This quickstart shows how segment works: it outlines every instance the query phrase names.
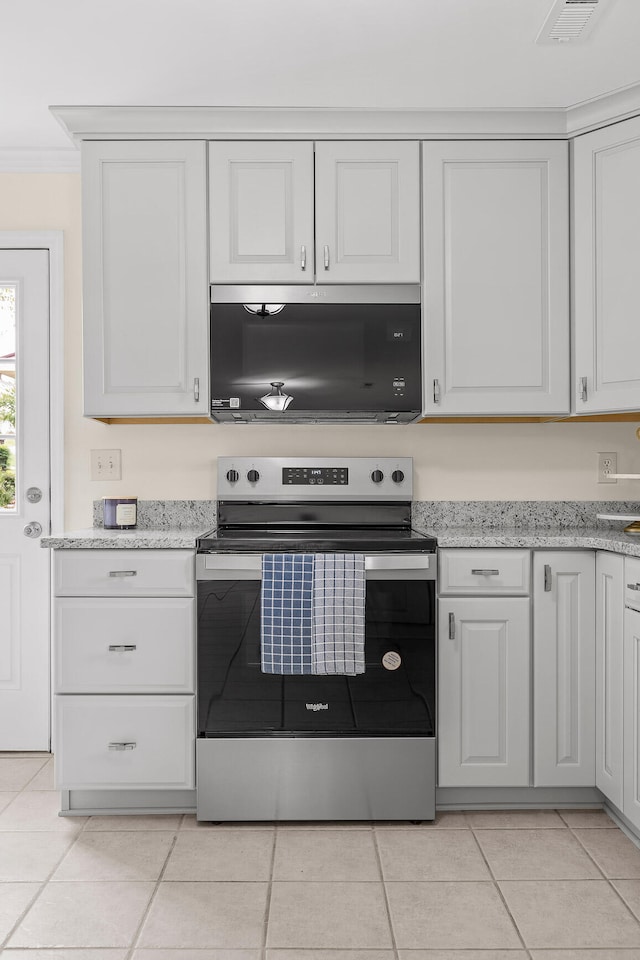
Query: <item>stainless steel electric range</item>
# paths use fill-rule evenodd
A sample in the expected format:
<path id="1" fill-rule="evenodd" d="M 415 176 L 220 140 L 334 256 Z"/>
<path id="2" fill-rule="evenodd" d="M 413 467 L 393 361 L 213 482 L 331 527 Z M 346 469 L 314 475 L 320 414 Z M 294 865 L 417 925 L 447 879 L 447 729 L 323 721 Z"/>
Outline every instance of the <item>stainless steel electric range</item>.
<path id="1" fill-rule="evenodd" d="M 436 542 L 411 528 L 412 466 L 411 458 L 220 458 L 218 462 L 218 528 L 198 540 L 198 684 L 197 819 L 222 821 L 431 819 L 435 816 L 436 691 Z M 298 554 L 357 553 L 365 557 L 365 671 L 357 676 L 277 675 L 261 671 L 261 575 L 263 554 Z"/>

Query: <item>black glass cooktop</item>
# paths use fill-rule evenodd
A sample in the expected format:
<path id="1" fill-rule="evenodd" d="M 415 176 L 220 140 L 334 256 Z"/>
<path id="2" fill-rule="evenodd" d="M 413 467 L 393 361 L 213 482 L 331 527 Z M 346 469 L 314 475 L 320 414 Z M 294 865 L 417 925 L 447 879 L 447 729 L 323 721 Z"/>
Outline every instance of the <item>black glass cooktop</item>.
<path id="1" fill-rule="evenodd" d="M 382 551 L 387 552 L 434 552 L 436 548 L 436 539 L 409 528 L 344 528 L 330 527 L 324 528 L 299 526 L 286 528 L 218 528 L 198 539 L 197 548 L 199 552 L 244 552 L 261 553 L 282 552 L 301 553 Z"/>

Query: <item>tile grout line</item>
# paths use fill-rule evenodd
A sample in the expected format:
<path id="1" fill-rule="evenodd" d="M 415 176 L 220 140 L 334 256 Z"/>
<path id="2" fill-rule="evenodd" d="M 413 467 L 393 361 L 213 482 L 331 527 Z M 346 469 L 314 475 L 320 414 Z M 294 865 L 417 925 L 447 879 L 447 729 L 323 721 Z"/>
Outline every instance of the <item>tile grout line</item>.
<path id="1" fill-rule="evenodd" d="M 157 878 L 153 892 L 137 926 L 126 954 L 125 960 L 130 960 L 137 945 L 142 930 L 150 912 L 168 865 L 169 860 L 174 849 L 178 838 L 180 827 L 182 823 L 182 818 L 176 828 L 173 835 L 173 840 L 165 858 L 164 863 Z"/>
<path id="2" fill-rule="evenodd" d="M 532 955 L 528 948 L 523 936 L 513 915 L 501 890 L 497 880 L 479 841 L 474 828 L 470 822 L 470 830 L 479 852 L 488 870 L 492 883 L 509 917 L 525 951 L 527 957 L 531 960 Z"/>
<path id="3" fill-rule="evenodd" d="M 56 862 L 47 877 L 42 881 L 14 881 L 17 882 L 40 882 L 41 886 L 29 903 L 22 912 L 7 935 L 4 940 L 0 941 L 0 955 L 9 945 L 9 941 L 29 912 L 34 906 L 50 882 L 53 875 L 57 870 L 63 861 L 73 848 L 80 836 L 82 831 L 78 831 L 69 847 L 60 857 Z M 15 949 L 47 949 L 49 948 L 35 947 L 33 948 L 12 948 Z M 29 831 L 13 831 L 28 833 Z"/>
<path id="4" fill-rule="evenodd" d="M 574 828 L 567 824 L 572 835 L 577 842 L 589 858 L 594 864 L 615 895 L 624 905 L 627 910 L 640 927 L 640 918 L 633 911 L 620 891 L 613 884 L 613 879 L 626 879 L 624 878 L 609 878 L 597 862 L 594 857 L 581 841 L 580 837 L 575 834 L 575 829 L 581 829 L 578 827 Z M 603 829 L 609 832 L 616 832 L 608 827 L 606 828 L 594 828 L 597 829 Z"/>
<path id="5" fill-rule="evenodd" d="M 273 883 L 273 876 L 278 835 L 278 826 L 276 822 L 273 822 L 273 842 L 272 846 L 270 867 L 267 888 L 267 894 L 263 927 L 263 934 L 260 952 L 261 960 L 266 960 L 267 952 L 268 927 L 269 923 Z"/>
<path id="6" fill-rule="evenodd" d="M 399 950 L 396 939 L 394 927 L 392 919 L 386 884 L 378 842 L 377 829 L 372 825 L 372 830 L 374 846 L 385 905 L 390 934 L 394 960 L 399 960 Z"/>

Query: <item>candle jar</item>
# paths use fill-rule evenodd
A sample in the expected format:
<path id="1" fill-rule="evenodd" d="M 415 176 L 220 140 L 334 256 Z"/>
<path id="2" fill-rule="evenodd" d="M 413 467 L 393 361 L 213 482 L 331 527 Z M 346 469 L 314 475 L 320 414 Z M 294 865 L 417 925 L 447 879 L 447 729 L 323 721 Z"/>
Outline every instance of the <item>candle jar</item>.
<path id="1" fill-rule="evenodd" d="M 121 530 L 134 529 L 137 525 L 137 497 L 103 497 L 103 527 L 106 529 L 117 529 Z"/>

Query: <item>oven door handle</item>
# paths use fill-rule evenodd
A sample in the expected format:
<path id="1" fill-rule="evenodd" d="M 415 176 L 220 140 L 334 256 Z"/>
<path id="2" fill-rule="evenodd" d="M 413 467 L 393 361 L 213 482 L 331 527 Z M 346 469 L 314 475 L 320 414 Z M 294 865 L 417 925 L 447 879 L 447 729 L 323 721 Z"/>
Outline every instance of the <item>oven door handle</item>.
<path id="1" fill-rule="evenodd" d="M 389 554 L 387 555 L 365 555 L 365 569 L 367 579 L 436 580 L 436 554 Z M 196 574 L 198 580 L 234 580 L 238 579 L 261 580 L 262 554 L 198 554 L 196 558 Z"/>

